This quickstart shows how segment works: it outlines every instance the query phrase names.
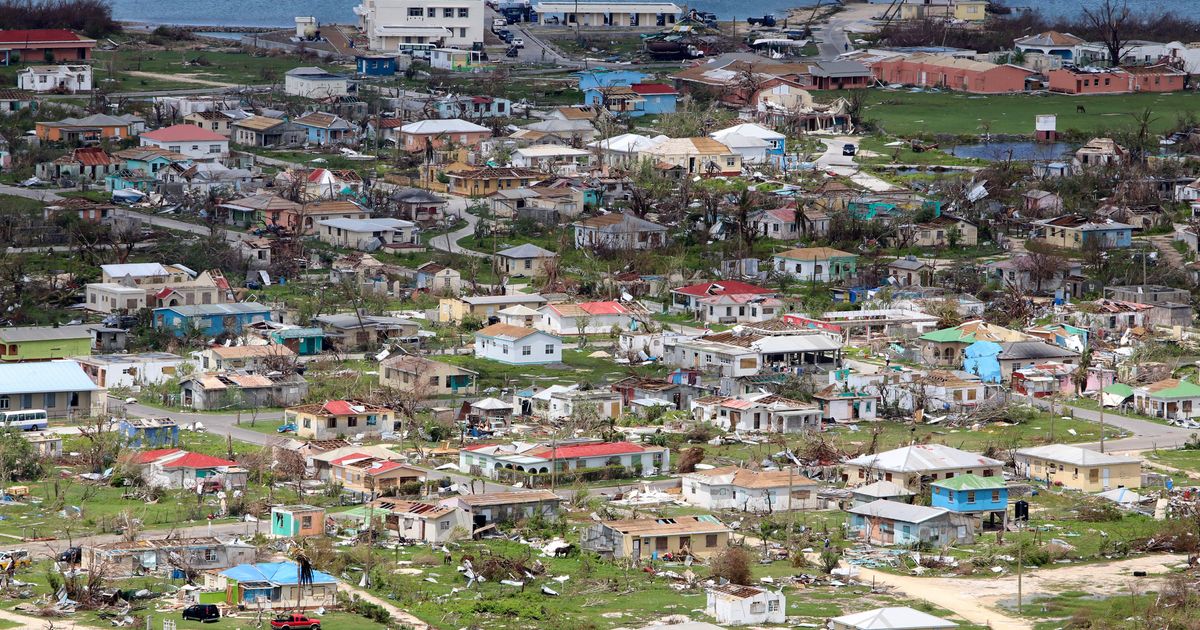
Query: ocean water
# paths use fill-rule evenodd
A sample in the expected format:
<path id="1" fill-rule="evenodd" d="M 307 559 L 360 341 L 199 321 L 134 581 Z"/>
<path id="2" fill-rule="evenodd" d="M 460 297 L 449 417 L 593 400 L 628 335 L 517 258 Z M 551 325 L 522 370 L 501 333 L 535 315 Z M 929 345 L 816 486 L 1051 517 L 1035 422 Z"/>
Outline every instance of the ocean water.
<path id="1" fill-rule="evenodd" d="M 356 18 L 351 8 L 359 4 L 359 0 L 289 0 L 285 3 L 274 0 L 208 0 L 204 2 L 192 2 L 181 0 L 111 0 L 116 19 L 161 24 L 252 26 L 292 26 L 294 16 L 309 15 L 317 17 L 321 23 L 353 23 Z M 688 2 L 676 0 L 679 4 L 717 14 L 720 19 L 742 19 L 749 16 L 771 13 L 782 17 L 790 8 L 817 4 L 814 0 L 692 0 Z M 1035 7 L 1049 16 L 1068 16 L 1078 14 L 1081 7 L 1097 4 L 1094 0 L 1002 0 L 1008 7 Z M 1196 0 L 1127 0 L 1133 10 L 1173 11 L 1184 15 L 1195 10 Z"/>

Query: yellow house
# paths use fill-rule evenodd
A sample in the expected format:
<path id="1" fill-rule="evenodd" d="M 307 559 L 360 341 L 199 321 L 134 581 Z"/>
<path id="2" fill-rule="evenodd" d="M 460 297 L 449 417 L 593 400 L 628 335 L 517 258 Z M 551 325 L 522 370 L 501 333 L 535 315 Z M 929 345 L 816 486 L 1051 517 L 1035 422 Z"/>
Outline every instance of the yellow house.
<path id="1" fill-rule="evenodd" d="M 967 22 L 983 22 L 986 18 L 987 1 L 983 0 L 958 0 L 954 5 L 954 15 L 955 19 Z"/>
<path id="2" fill-rule="evenodd" d="M 930 221 L 913 226 L 915 231 L 912 246 L 921 248 L 968 247 L 978 245 L 978 229 L 974 223 L 961 218 L 943 215 Z"/>
<path id="3" fill-rule="evenodd" d="M 477 168 L 459 164 L 453 164 L 444 169 L 443 174 L 447 180 L 447 191 L 451 194 L 469 197 L 483 197 L 491 195 L 501 190 L 511 190 L 529 187 L 535 182 L 547 179 L 550 175 L 533 169 L 513 167 L 489 167 Z"/>
<path id="4" fill-rule="evenodd" d="M 498 296 L 476 296 L 457 298 L 444 298 L 439 301 L 438 321 L 444 323 L 458 323 L 468 316 L 484 321 L 504 309 L 514 306 L 521 305 L 535 309 L 539 308 L 548 302 L 545 298 L 536 294 L 511 294 Z"/>
<path id="5" fill-rule="evenodd" d="M 900 8 L 900 20 L 917 20 L 933 18 L 950 18 L 958 21 L 979 23 L 986 19 L 987 0 L 925 0 L 913 2 L 904 2 Z"/>
<path id="6" fill-rule="evenodd" d="M 656 164 L 682 168 L 689 175 L 720 176 L 736 176 L 742 173 L 742 156 L 719 141 L 706 137 L 694 137 L 692 138 L 672 138 L 653 145 L 642 152 L 642 157 L 653 160 Z"/>
<path id="7" fill-rule="evenodd" d="M 1042 481 L 1086 492 L 1098 492 L 1118 488 L 1139 488 L 1141 484 L 1141 458 L 1117 456 L 1068 445 L 1048 445 L 1017 450 L 1014 455 L 1017 472 L 1032 480 Z"/>
<path id="8" fill-rule="evenodd" d="M 590 526 L 583 534 L 582 549 L 595 552 L 603 557 L 637 559 L 685 552 L 698 557 L 714 556 L 728 546 L 731 530 L 714 517 L 707 515 L 655 519 L 651 518 L 629 519 L 596 523 Z"/>

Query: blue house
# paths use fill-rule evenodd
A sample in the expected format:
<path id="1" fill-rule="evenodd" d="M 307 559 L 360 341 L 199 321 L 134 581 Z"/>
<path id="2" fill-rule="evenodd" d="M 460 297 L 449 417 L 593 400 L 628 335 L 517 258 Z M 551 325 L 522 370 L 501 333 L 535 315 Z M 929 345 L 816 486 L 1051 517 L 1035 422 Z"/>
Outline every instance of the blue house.
<path id="1" fill-rule="evenodd" d="M 936 481 L 931 484 L 931 502 L 933 507 L 941 508 L 960 513 L 1003 513 L 1007 511 L 1008 499 L 1008 490 L 1005 482 L 1001 476 L 985 477 L 972 474 L 963 474 L 947 479 Z"/>
<path id="2" fill-rule="evenodd" d="M 651 76 L 641 72 L 629 70 L 612 70 L 610 71 L 583 71 L 576 73 L 579 79 L 578 89 L 586 94 L 590 90 L 606 87 L 628 86 L 646 81 Z"/>
<path id="3" fill-rule="evenodd" d="M 178 153 L 174 153 L 157 147 L 135 147 L 115 152 L 114 157 L 124 160 L 124 170 L 139 171 L 152 175 L 174 163 L 182 163 L 190 165 L 193 161 L 186 156 Z"/>
<path id="4" fill-rule="evenodd" d="M 154 448 L 178 446 L 179 428 L 174 420 L 165 418 L 128 418 L 121 421 L 118 426 L 119 433 L 124 436 L 130 446 L 137 447 L 150 447 Z"/>
<path id="5" fill-rule="evenodd" d="M 256 322 L 267 321 L 271 319 L 271 309 L 265 306 L 253 303 L 233 303 L 229 304 L 212 304 L 190 305 L 157 308 L 153 310 L 153 328 L 170 330 L 175 336 L 183 336 L 192 331 L 197 331 L 206 336 L 213 337 L 226 332 L 237 333 L 247 326 Z"/>
<path id="6" fill-rule="evenodd" d="M 157 183 L 157 178 L 141 170 L 122 170 L 105 176 L 105 187 L 107 191 L 113 192 L 132 189 L 149 194 Z"/>
<path id="7" fill-rule="evenodd" d="M 286 607 L 290 609 L 309 610 L 323 607 L 328 608 L 337 604 L 338 581 L 332 575 L 313 569 L 310 581 L 301 582 L 299 566 L 293 562 L 275 562 L 271 563 L 241 564 L 220 572 L 216 584 L 218 590 L 224 592 L 224 602 L 229 605 L 243 606 L 249 609 Z"/>
<path id="8" fill-rule="evenodd" d="M 849 529 L 858 540 L 876 545 L 912 546 L 923 542 L 937 548 L 960 543 L 973 543 L 975 530 L 973 517 L 942 508 L 922 506 L 882 499 L 856 506 L 848 510 L 850 516 Z"/>
<path id="9" fill-rule="evenodd" d="M 397 62 L 396 57 L 388 55 L 356 55 L 356 70 L 358 75 L 363 76 L 393 76 L 397 71 Z"/>
<path id="10" fill-rule="evenodd" d="M 305 132 L 309 142 L 320 145 L 333 144 L 353 139 L 355 130 L 354 125 L 337 115 L 323 112 L 311 112 L 291 122 L 302 128 Z"/>

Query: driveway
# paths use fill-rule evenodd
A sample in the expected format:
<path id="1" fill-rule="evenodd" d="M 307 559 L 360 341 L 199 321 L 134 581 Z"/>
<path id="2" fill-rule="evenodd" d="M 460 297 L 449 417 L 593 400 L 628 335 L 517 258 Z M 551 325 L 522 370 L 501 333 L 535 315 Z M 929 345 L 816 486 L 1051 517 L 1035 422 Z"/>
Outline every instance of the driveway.
<path id="1" fill-rule="evenodd" d="M 476 226 L 480 218 L 466 211 L 467 203 L 465 199 L 450 195 L 446 211 L 448 215 L 460 217 L 466 221 L 466 226 L 450 233 L 436 236 L 430 239 L 429 244 L 432 248 L 450 253 L 485 258 L 490 258 L 489 254 L 469 249 L 458 245 L 458 241 L 475 233 Z"/>
<path id="2" fill-rule="evenodd" d="M 202 236 L 207 236 L 212 233 L 212 229 L 206 226 L 179 220 L 156 214 L 149 214 L 126 208 L 118 208 L 115 214 L 138 218 L 148 224 L 176 231 L 185 232 Z M 219 226 L 215 230 L 228 242 L 235 243 L 243 239 L 248 235 L 242 232 L 225 227 Z"/>
<path id="3" fill-rule="evenodd" d="M 840 176 L 847 177 L 856 184 L 874 192 L 887 192 L 897 187 L 873 175 L 862 172 L 854 156 L 846 156 L 841 153 L 845 144 L 853 144 L 858 147 L 861 138 L 849 136 L 842 136 L 837 138 L 820 140 L 826 145 L 826 150 L 816 161 L 817 168 Z"/>
<path id="4" fill-rule="evenodd" d="M 818 42 L 820 59 L 831 60 L 854 48 L 849 38 L 851 33 L 858 33 L 872 31 L 878 28 L 873 19 L 883 14 L 888 7 L 888 4 L 845 4 L 843 9 L 824 22 L 813 26 L 813 36 Z M 791 22 L 807 21 L 812 10 L 794 9 L 791 15 Z"/>

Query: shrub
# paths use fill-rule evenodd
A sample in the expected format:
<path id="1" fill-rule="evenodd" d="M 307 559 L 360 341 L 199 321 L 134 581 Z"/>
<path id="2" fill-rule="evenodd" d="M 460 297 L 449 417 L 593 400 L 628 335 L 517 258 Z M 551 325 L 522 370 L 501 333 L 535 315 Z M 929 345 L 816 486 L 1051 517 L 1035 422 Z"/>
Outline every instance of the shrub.
<path id="1" fill-rule="evenodd" d="M 734 584 L 750 585 L 752 581 L 751 568 L 754 564 L 754 560 L 750 552 L 741 547 L 729 547 L 713 559 L 710 565 L 710 575 L 714 578 L 723 578 Z"/>
<path id="2" fill-rule="evenodd" d="M 693 473 L 696 469 L 696 465 L 702 462 L 706 454 L 705 448 L 699 447 L 693 447 L 683 450 L 681 457 L 678 472 L 682 474 Z"/>

